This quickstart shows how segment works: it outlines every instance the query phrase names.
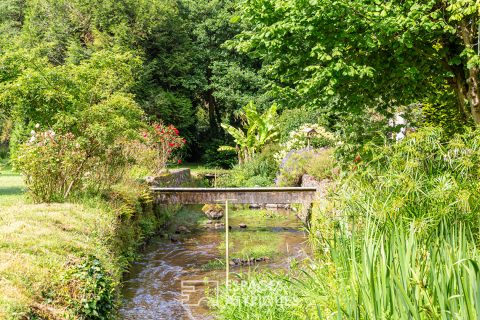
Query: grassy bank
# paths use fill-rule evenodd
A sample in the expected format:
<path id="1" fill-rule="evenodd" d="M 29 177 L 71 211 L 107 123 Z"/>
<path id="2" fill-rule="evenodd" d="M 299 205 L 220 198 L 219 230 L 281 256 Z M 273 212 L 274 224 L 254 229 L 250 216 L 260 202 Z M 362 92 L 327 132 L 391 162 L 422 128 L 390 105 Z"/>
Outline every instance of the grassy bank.
<path id="1" fill-rule="evenodd" d="M 480 140 L 477 130 L 446 139 L 440 130 L 429 128 L 417 131 L 401 142 L 374 148 L 371 153 L 375 155 L 369 163 L 358 162 L 348 169 L 333 183 L 327 196 L 314 207 L 310 235 L 315 251 L 311 259 L 293 268 L 285 274 L 244 275 L 221 292 L 219 299 L 212 302 L 220 319 L 392 319 L 396 320 L 465 319 L 477 319 L 480 314 L 480 257 L 478 232 L 480 223 L 480 207 L 478 203 L 480 184 L 478 177 L 480 170 Z"/>
<path id="2" fill-rule="evenodd" d="M 5 167 L 0 176 L 0 319 L 19 319 L 40 317 L 46 319 L 86 318 L 93 319 L 107 318 L 114 315 L 118 299 L 117 289 L 120 285 L 122 273 L 134 257 L 137 246 L 157 230 L 167 219 L 167 214 L 154 211 L 151 201 L 142 186 L 133 184 L 118 186 L 108 197 L 80 200 L 75 203 L 47 204 L 32 204 L 24 194 L 22 178 Z"/>

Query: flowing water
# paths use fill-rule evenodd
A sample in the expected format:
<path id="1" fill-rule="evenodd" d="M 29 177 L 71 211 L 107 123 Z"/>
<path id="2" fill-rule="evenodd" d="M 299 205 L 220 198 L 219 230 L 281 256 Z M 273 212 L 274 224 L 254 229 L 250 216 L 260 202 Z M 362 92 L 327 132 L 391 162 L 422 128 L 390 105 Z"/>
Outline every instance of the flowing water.
<path id="1" fill-rule="evenodd" d="M 164 319 L 190 319 L 201 320 L 214 318 L 206 304 L 206 291 L 212 296 L 217 288 L 225 284 L 225 268 L 217 264 L 225 259 L 225 231 L 199 228 L 202 230 L 183 236 L 175 242 L 163 239 L 156 239 L 150 244 L 137 262 L 133 264 L 129 274 L 125 278 L 123 294 L 123 305 L 120 311 L 121 319 L 133 320 Z M 253 266 L 230 266 L 230 278 L 234 278 L 235 273 L 254 271 L 259 272 L 266 269 L 288 269 L 292 259 L 300 260 L 306 256 L 305 235 L 293 212 L 285 211 L 277 211 L 273 213 L 262 210 L 238 210 L 232 212 L 229 222 L 232 227 L 230 234 L 230 258 L 241 258 L 265 254 L 270 259 L 257 263 Z M 249 226 L 245 229 L 239 228 L 239 223 L 245 223 Z M 188 209 L 198 214 L 199 207 L 192 207 Z M 207 267 L 213 263 L 218 268 Z"/>

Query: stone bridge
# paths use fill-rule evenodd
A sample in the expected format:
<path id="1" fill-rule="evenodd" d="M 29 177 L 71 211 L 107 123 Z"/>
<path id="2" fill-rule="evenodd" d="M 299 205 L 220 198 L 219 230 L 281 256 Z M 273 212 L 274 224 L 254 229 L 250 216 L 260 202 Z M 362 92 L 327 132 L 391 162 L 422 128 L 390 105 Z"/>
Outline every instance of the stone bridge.
<path id="1" fill-rule="evenodd" d="M 230 203 L 235 204 L 301 204 L 301 208 L 297 215 L 307 226 L 310 221 L 312 202 L 314 202 L 317 194 L 317 189 L 314 187 L 292 187 L 240 188 L 180 188 L 172 187 L 168 188 L 162 187 L 152 187 L 151 189 L 154 194 L 155 203 L 158 205 L 167 204 L 212 204 L 222 202 L 229 200 Z"/>
<path id="2" fill-rule="evenodd" d="M 313 187 L 271 187 L 261 188 L 257 187 L 253 188 L 176 188 L 152 187 L 151 189 L 154 193 L 156 204 L 211 204 L 221 202 L 228 199 L 231 204 L 265 204 L 269 203 L 276 204 L 291 204 L 295 203 L 304 204 L 309 204 L 314 201 L 317 189 Z"/>

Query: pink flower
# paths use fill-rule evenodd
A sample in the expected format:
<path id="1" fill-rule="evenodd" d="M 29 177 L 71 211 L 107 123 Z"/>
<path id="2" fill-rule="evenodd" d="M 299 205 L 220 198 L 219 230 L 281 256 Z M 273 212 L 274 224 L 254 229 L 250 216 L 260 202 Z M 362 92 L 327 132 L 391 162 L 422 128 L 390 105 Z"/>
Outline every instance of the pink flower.
<path id="1" fill-rule="evenodd" d="M 176 162 L 179 164 L 183 163 L 182 162 L 182 160 L 180 159 Z"/>

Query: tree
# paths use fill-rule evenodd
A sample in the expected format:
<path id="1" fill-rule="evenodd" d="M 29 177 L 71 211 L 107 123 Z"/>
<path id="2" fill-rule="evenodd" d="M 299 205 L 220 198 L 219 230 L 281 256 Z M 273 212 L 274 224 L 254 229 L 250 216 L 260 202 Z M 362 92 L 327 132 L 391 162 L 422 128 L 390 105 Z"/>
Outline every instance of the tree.
<path id="1" fill-rule="evenodd" d="M 129 53 L 106 50 L 96 52 L 79 64 L 52 65 L 48 60 L 35 58 L 27 59 L 25 68 L 16 78 L 0 83 L 0 108 L 10 110 L 14 126 L 11 144 L 13 165 L 25 175 L 26 184 L 35 201 L 62 201 L 73 193 L 87 189 L 96 192 L 109 188 L 121 178 L 128 160 L 125 154 L 125 147 L 130 141 L 138 138 L 138 129 L 143 126 L 142 118 L 143 112 L 129 92 L 134 81 L 136 68 L 140 65 L 140 60 Z"/>
<path id="2" fill-rule="evenodd" d="M 138 128 L 141 121 L 142 111 L 129 92 L 134 82 L 136 69 L 140 64 L 140 60 L 129 53 L 105 50 L 94 53 L 90 59 L 84 61 L 78 65 L 70 64 L 58 66 L 54 66 L 44 58 L 29 57 L 25 58 L 25 67 L 16 78 L 0 83 L 0 107 L 4 110 L 11 110 L 11 116 L 15 124 L 12 144 L 13 148 L 28 139 L 31 131 L 39 127 L 61 133 L 69 132 L 82 139 L 82 143 L 89 146 L 91 150 L 91 156 L 103 156 L 102 151 L 112 145 L 117 138 L 128 134 L 130 129 Z"/>
<path id="3" fill-rule="evenodd" d="M 132 86 L 127 91 L 146 113 L 145 117 L 153 121 L 163 121 L 175 125 L 187 139 L 190 153 L 203 152 L 209 147 L 201 145 L 205 141 L 218 140 L 212 150 L 216 153 L 217 146 L 226 142 L 226 136 L 220 126 L 221 122 L 230 117 L 251 99 L 261 107 L 269 105 L 269 97 L 265 95 L 266 80 L 257 72 L 260 66 L 258 60 L 249 58 L 234 51 L 223 47 L 224 42 L 239 33 L 244 28 L 242 24 L 232 22 L 238 0 L 195 1 L 191 0 L 127 0 L 123 1 L 105 0 L 94 1 L 74 0 L 4 0 L 0 6 L 0 83 L 8 83 L 20 76 L 25 69 L 35 70 L 31 62 L 37 63 L 40 70 L 46 62 L 52 67 L 80 65 L 99 52 L 114 50 L 119 53 L 129 53 L 141 62 L 136 68 Z M 2 117 L 10 118 L 10 110 L 1 110 L 7 112 Z"/>
<path id="4" fill-rule="evenodd" d="M 316 0 L 312 1 L 296 0 L 245 0 L 241 17 L 250 28 L 239 35 L 233 45 L 240 50 L 262 59 L 265 72 L 280 82 L 273 91 L 277 97 L 294 106 L 328 106 L 341 111 L 358 112 L 371 108 L 384 112 L 399 106 L 434 101 L 439 90 L 446 91 L 455 96 L 458 111 L 466 120 L 471 117 L 476 123 L 480 123 L 480 103 L 478 81 L 480 62 L 477 41 L 480 4 L 473 0 L 457 0 L 419 2 L 414 0 L 386 2 L 365 0 Z"/>
<path id="5" fill-rule="evenodd" d="M 192 56 L 195 66 L 192 71 L 196 82 L 192 97 L 193 102 L 197 109 L 202 108 L 207 111 L 210 130 L 213 136 L 218 135 L 222 118 L 233 114 L 240 109 L 247 103 L 252 100 L 262 107 L 270 101 L 265 95 L 266 80 L 258 74 L 259 65 L 257 61 L 240 54 L 223 46 L 226 41 L 231 39 L 243 29 L 243 25 L 233 22 L 232 18 L 237 10 L 236 6 L 239 1 L 233 0 L 183 0 L 181 10 L 185 22 L 189 27 L 190 31 Z"/>
<path id="6" fill-rule="evenodd" d="M 238 160 L 240 164 L 250 161 L 258 150 L 265 145 L 278 139 L 278 133 L 276 121 L 277 117 L 277 106 L 274 104 L 262 114 L 257 110 L 255 103 L 251 102 L 245 106 L 243 113 L 241 113 L 244 123 L 244 129 L 238 128 L 228 124 L 222 124 L 222 127 L 233 137 L 236 144 L 236 147 L 227 146 L 223 146 L 218 149 L 221 151 L 230 151 L 235 150 L 238 155 Z"/>

